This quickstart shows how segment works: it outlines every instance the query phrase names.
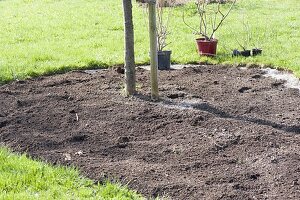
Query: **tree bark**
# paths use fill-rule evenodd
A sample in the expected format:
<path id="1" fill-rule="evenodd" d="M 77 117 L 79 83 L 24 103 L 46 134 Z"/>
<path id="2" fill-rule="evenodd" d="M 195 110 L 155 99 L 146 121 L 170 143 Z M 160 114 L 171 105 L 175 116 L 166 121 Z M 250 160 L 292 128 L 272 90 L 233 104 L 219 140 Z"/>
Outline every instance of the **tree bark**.
<path id="1" fill-rule="evenodd" d="M 132 95 L 136 92 L 136 85 L 135 70 L 135 66 L 134 45 L 134 32 L 132 16 L 132 0 L 123 0 L 124 18 L 124 26 L 125 46 L 125 56 L 124 54 L 125 60 L 125 67 L 124 65 L 125 71 L 125 92 L 127 96 Z"/>

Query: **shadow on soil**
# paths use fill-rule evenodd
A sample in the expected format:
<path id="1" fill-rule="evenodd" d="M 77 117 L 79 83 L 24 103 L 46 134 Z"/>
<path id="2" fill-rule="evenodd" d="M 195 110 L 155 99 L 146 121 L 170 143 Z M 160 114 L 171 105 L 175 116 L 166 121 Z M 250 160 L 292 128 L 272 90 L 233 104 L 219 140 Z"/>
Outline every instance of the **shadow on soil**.
<path id="1" fill-rule="evenodd" d="M 207 103 L 193 103 L 183 102 L 179 104 L 170 100 L 166 99 L 160 99 L 160 103 L 161 101 L 164 105 L 175 106 L 176 106 L 183 109 L 192 109 L 204 111 L 215 115 L 221 118 L 233 119 L 236 120 L 248 122 L 255 123 L 255 124 L 269 126 L 278 130 L 284 131 L 292 133 L 296 133 L 299 134 L 300 132 L 300 126 L 289 126 L 262 119 L 252 118 L 244 116 L 235 116 L 226 112 L 225 112 L 218 108 L 216 108 L 212 106 Z M 144 101 L 151 102 L 155 103 L 154 102 L 149 95 L 136 94 L 135 97 Z"/>
<path id="2" fill-rule="evenodd" d="M 261 125 L 271 126 L 272 127 L 276 129 L 288 132 L 300 134 L 300 126 L 288 126 L 280 124 L 275 123 L 267 120 L 253 118 L 242 116 L 235 116 L 225 112 L 217 108 L 215 108 L 206 103 L 201 103 L 199 104 L 193 104 L 191 105 L 193 109 L 195 109 L 205 111 L 210 113 L 216 115 L 221 118 L 227 118 L 254 123 Z"/>

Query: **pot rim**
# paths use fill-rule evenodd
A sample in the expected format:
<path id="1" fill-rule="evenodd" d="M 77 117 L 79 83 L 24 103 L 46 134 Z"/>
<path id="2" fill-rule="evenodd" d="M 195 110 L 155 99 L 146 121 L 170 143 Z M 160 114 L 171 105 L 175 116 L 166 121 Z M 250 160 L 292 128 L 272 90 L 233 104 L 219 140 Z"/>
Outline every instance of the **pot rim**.
<path id="1" fill-rule="evenodd" d="M 157 51 L 158 54 L 172 54 L 172 51 L 170 50 L 165 50 L 161 51 Z"/>
<path id="2" fill-rule="evenodd" d="M 219 40 L 214 38 L 210 40 L 206 40 L 206 38 L 202 37 L 200 38 L 196 38 L 197 43 L 198 41 L 203 42 L 219 42 L 217 41 Z"/>

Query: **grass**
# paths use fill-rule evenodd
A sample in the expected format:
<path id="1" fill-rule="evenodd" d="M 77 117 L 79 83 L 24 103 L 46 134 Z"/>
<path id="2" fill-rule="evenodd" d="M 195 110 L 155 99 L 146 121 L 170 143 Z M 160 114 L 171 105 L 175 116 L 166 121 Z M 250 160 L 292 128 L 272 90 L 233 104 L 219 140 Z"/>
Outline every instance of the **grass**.
<path id="1" fill-rule="evenodd" d="M 40 199 L 38 200 L 51 199 L 61 199 L 59 200 L 68 199 L 98 199 L 109 200 L 113 199 L 117 200 L 121 200 L 144 199 L 139 195 L 118 184 L 107 183 L 103 185 L 95 185 L 92 181 L 80 176 L 78 171 L 72 168 L 60 167 L 53 167 L 47 164 L 29 159 L 26 155 L 19 155 L 13 154 L 4 148 L 0 148 L 0 199 L 12 200 L 16 200 L 20 199 L 25 200 Z"/>
<path id="2" fill-rule="evenodd" d="M 123 33 L 122 0 L 63 0 L 59 1 L 53 0 L 5 0 L 0 2 L 0 57 L 0 82 L 6 82 L 15 79 L 21 79 L 32 76 L 62 72 L 76 68 L 93 68 L 106 67 L 123 63 Z M 173 51 L 172 62 L 177 63 L 194 63 L 201 62 L 230 64 L 245 63 L 258 63 L 292 70 L 300 77 L 300 60 L 298 47 L 300 43 L 300 16 L 298 0 L 289 0 L 283 4 L 281 0 L 240 0 L 229 17 L 216 35 L 219 40 L 218 57 L 214 59 L 200 58 L 197 53 L 194 41 L 195 37 L 190 29 L 184 25 L 182 18 L 183 10 L 186 14 L 186 21 L 195 27 L 199 20 L 194 10 L 193 3 L 183 7 L 176 8 L 170 26 L 172 34 L 168 37 L 171 44 L 167 47 Z M 147 13 L 134 2 L 135 46 L 137 63 L 149 63 L 148 52 L 149 51 L 147 25 Z M 253 43 L 257 43 L 264 51 L 262 56 L 251 58 L 232 58 L 230 54 L 232 49 L 239 47 L 235 38 L 242 41 L 245 36 L 245 31 L 243 27 L 243 21 L 249 24 L 253 36 Z"/>

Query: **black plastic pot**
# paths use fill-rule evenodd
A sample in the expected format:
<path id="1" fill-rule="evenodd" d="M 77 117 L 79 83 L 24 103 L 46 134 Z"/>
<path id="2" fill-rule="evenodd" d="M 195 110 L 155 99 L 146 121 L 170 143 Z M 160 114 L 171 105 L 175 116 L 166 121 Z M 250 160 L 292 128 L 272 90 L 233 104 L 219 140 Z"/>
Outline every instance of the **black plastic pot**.
<path id="1" fill-rule="evenodd" d="M 262 49 L 260 49 L 254 48 L 256 49 L 252 49 L 252 55 L 254 56 L 263 54 L 262 53 Z"/>
<path id="2" fill-rule="evenodd" d="M 161 70 L 170 70 L 171 62 L 171 55 L 172 51 L 158 51 L 158 69 Z"/>
<path id="3" fill-rule="evenodd" d="M 241 52 L 239 51 L 240 50 L 234 49 L 232 53 L 232 56 L 240 56 L 241 54 Z"/>
<path id="4" fill-rule="evenodd" d="M 251 56 L 251 51 L 249 50 L 243 50 L 245 51 L 240 51 L 241 55 L 245 57 L 247 57 Z"/>

